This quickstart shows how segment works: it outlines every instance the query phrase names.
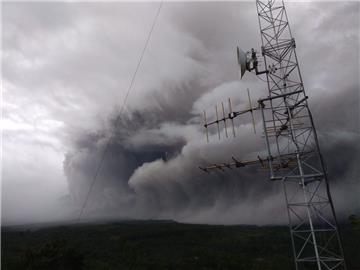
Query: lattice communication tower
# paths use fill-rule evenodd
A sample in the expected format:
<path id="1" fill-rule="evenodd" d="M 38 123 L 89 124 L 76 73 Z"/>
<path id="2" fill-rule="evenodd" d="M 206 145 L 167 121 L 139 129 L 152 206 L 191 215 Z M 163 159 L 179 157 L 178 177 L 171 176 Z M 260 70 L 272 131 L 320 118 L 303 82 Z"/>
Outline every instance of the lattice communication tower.
<path id="1" fill-rule="evenodd" d="M 256 4 L 262 44 L 261 51 L 264 61 L 264 71 L 259 71 L 257 52 L 253 49 L 246 53 L 238 48 L 237 53 L 241 78 L 247 70 L 259 76 L 265 74 L 268 90 L 268 96 L 258 100 L 258 105 L 253 107 L 249 96 L 249 108 L 241 111 L 233 111 L 229 99 L 229 112 L 226 114 L 222 103 L 222 115 L 220 119 L 216 105 L 216 119 L 208 123 L 204 112 L 206 135 L 208 140 L 208 127 L 216 124 L 220 139 L 220 125 L 224 124 L 227 137 L 227 123 L 229 119 L 235 136 L 233 119 L 245 113 L 251 112 L 252 118 L 254 110 L 261 111 L 264 135 L 267 147 L 267 156 L 253 160 L 242 161 L 232 158 L 232 162 L 211 165 L 199 168 L 207 172 L 218 169 L 222 170 L 229 168 L 258 164 L 269 170 L 270 179 L 282 181 L 286 201 L 290 232 L 296 270 L 310 269 L 325 270 L 346 269 L 341 240 L 323 158 L 320 149 L 313 119 L 308 106 L 308 96 L 306 96 L 296 53 L 296 44 L 290 29 L 287 15 L 283 1 L 272 0 L 268 1 L 256 0 Z"/>

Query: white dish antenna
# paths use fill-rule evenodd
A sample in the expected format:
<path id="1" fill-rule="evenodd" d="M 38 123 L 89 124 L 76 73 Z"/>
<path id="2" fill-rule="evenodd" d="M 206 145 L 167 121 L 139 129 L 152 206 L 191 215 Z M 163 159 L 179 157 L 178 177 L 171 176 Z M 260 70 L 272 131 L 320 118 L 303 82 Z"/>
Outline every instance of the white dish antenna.
<path id="1" fill-rule="evenodd" d="M 240 78 L 242 78 L 244 74 L 247 69 L 248 64 L 247 53 L 246 53 L 238 47 L 237 48 L 237 56 L 238 62 L 240 69 Z"/>

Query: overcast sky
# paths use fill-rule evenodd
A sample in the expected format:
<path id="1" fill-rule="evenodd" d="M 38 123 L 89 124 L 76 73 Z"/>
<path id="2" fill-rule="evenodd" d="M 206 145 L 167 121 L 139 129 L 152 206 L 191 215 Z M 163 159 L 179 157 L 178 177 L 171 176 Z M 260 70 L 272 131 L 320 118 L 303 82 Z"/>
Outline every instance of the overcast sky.
<path id="1" fill-rule="evenodd" d="M 199 116 L 205 108 L 211 116 L 215 103 L 232 98 L 236 109 L 246 106 L 246 88 L 250 89 L 253 100 L 267 95 L 266 85 L 250 73 L 239 82 L 235 48 L 237 44 L 245 50 L 253 48 L 261 49 L 255 2 L 165 3 L 162 8 L 125 109 L 122 115 L 118 114 L 158 7 L 159 3 L 2 3 L 2 78 L 3 87 L 2 212 L 2 221 L 7 224 L 74 219 L 78 214 L 109 137 L 113 139 L 84 213 L 84 218 L 104 217 L 143 218 L 169 218 L 181 221 L 230 224 L 235 223 L 281 223 L 286 221 L 285 206 L 280 183 L 269 182 L 267 173 L 251 168 L 235 171 L 205 175 L 196 166 L 218 161 L 228 161 L 230 157 L 251 158 L 264 151 L 260 118 L 256 116 L 258 133 L 253 135 L 250 119 L 246 117 L 237 122 L 237 138 L 218 141 L 212 136 L 210 144 L 206 144 Z M 289 20 L 297 43 L 297 51 L 306 91 L 319 133 L 320 143 L 327 162 L 336 208 L 341 217 L 360 212 L 359 150 L 359 2 L 342 2 L 320 3 L 303 2 L 287 4 Z M 117 116 L 121 120 L 115 125 Z"/>

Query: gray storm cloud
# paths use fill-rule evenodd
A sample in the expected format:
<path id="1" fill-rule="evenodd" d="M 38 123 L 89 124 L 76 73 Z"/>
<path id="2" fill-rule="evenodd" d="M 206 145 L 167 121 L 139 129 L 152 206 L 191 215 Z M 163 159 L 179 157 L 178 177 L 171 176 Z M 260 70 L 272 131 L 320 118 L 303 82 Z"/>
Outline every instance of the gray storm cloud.
<path id="1" fill-rule="evenodd" d="M 267 172 L 254 167 L 207 174 L 198 169 L 199 165 L 228 161 L 234 156 L 240 159 L 256 158 L 258 154 L 264 154 L 265 146 L 261 133 L 260 117 L 256 117 L 257 135 L 252 134 L 251 119 L 246 117 L 236 122 L 236 138 L 218 140 L 216 134 L 211 133 L 211 143 L 207 144 L 201 126 L 201 111 L 206 109 L 211 118 L 216 103 L 231 97 L 237 110 L 246 106 L 246 88 L 250 89 L 254 100 L 267 95 L 265 83 L 248 74 L 239 82 L 235 51 L 237 44 L 245 49 L 260 47 L 255 3 L 243 2 L 226 2 L 196 3 L 165 3 L 162 9 L 125 110 L 121 115 L 117 113 L 147 34 L 158 3 L 138 3 L 6 4 L 4 8 L 4 77 L 8 88 L 32 101 L 44 106 L 53 120 L 62 123 L 61 129 L 46 134 L 60 142 L 68 194 L 61 199 L 62 218 L 76 217 L 90 187 L 97 167 L 108 142 L 109 147 L 84 212 L 84 218 L 169 218 L 188 222 L 268 224 L 287 222 L 281 183 L 268 181 Z M 291 3 L 287 5 L 290 22 L 297 42 L 297 51 L 311 108 L 314 116 L 329 173 L 335 202 L 340 216 L 344 217 L 360 211 L 359 156 L 359 3 L 340 3 Z M 18 134 L 15 140 L 7 139 L 9 152 L 22 137 Z M 10 157 L 7 164 L 8 172 L 17 165 Z M 9 180 L 19 177 L 12 172 L 3 176 Z M 14 189 L 12 185 L 6 184 L 3 191 Z M 8 213 L 14 206 L 3 205 Z M 31 97 L 27 90 L 36 90 Z M 14 114 L 9 104 L 9 115 Z"/>

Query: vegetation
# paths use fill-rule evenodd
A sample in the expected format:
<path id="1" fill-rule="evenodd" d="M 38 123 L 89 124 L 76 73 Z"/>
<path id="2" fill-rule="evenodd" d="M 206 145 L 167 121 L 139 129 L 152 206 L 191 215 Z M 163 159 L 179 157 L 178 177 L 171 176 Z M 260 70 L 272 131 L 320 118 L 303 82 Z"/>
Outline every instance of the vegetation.
<path id="1" fill-rule="evenodd" d="M 49 269 L 53 270 L 78 269 L 94 270 L 125 269 L 223 269 L 270 270 L 293 269 L 291 246 L 287 227 L 226 226 L 198 225 L 182 224 L 169 221 L 134 221 L 130 222 L 49 227 L 37 229 L 30 229 L 6 227 L 2 229 L 2 270 L 40 270 Z M 360 236 L 359 231 L 345 226 L 342 231 L 349 269 L 353 270 L 360 269 Z"/>

